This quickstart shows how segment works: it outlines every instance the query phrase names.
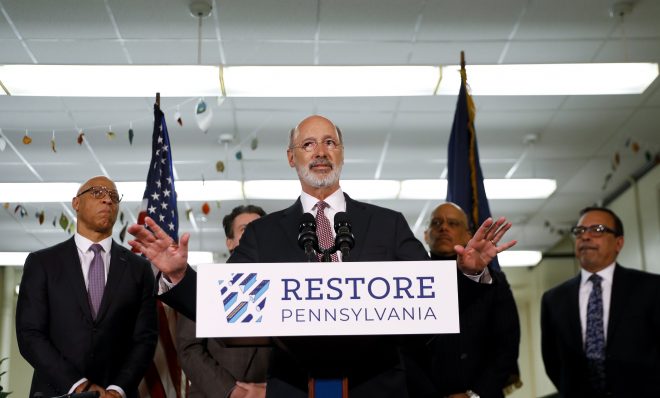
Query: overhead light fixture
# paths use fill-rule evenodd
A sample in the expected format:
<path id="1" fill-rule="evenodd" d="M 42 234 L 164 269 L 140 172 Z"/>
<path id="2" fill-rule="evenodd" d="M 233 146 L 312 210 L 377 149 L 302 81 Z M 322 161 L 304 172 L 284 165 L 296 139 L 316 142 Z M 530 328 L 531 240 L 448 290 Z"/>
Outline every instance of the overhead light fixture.
<path id="1" fill-rule="evenodd" d="M 109 97 L 150 97 L 159 91 L 163 97 L 225 96 L 230 97 L 352 97 L 457 95 L 460 83 L 459 66 L 432 66 L 414 65 L 392 66 L 219 66 L 197 65 L 0 65 L 0 94 L 18 96 Z M 658 63 L 587 63 L 579 64 L 468 65 L 468 82 L 474 95 L 602 95 L 642 93 L 658 76 Z"/>
<path id="2" fill-rule="evenodd" d="M 30 254 L 27 252 L 0 252 L 0 266 L 23 266 L 27 257 Z"/>
<path id="3" fill-rule="evenodd" d="M 549 197 L 556 189 L 556 180 L 552 179 L 484 179 L 484 186 L 487 198 L 491 200 L 506 199 L 541 199 Z M 447 193 L 447 180 L 443 179 L 420 179 L 416 180 L 405 180 L 401 182 L 401 190 L 399 198 L 408 199 L 445 200 Z"/>
<path id="4" fill-rule="evenodd" d="M 242 182 L 234 180 L 207 180 L 203 181 L 176 181 L 175 185 L 179 201 L 251 200 L 294 200 L 300 195 L 301 189 L 299 180 L 253 180 Z M 356 199 L 361 200 L 414 199 L 444 200 L 446 196 L 447 181 L 443 179 L 400 180 L 342 180 L 341 185 L 343 190 Z M 37 203 L 70 202 L 81 185 L 77 183 L 44 183 L 0 183 L 0 203 Z M 552 179 L 486 179 L 484 183 L 487 197 L 492 200 L 503 199 L 541 199 L 549 197 L 556 189 L 556 181 Z M 142 202 L 146 182 L 117 182 L 116 186 L 123 197 L 123 202 Z"/>
<path id="5" fill-rule="evenodd" d="M 539 251 L 508 250 L 497 254 L 499 264 L 503 267 L 532 267 L 538 265 L 542 258 L 542 253 Z"/>

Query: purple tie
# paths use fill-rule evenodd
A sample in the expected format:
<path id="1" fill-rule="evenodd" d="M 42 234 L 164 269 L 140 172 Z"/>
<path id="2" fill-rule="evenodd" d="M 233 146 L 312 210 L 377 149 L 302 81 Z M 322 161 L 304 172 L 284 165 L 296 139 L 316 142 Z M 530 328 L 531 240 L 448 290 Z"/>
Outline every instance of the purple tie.
<path id="1" fill-rule="evenodd" d="M 328 207 L 327 203 L 323 201 L 319 201 L 316 205 L 317 210 L 316 219 L 317 229 L 317 233 L 319 240 L 320 245 L 322 249 L 326 249 L 334 247 L 334 241 L 330 223 L 328 219 L 324 213 L 324 209 Z M 339 260 L 336 252 L 331 255 L 331 262 L 338 262 Z M 319 259 L 320 261 L 323 255 L 319 254 Z"/>
<path id="2" fill-rule="evenodd" d="M 99 244 L 94 244 L 88 249 L 94 252 L 94 256 L 90 264 L 88 276 L 89 281 L 88 286 L 88 293 L 90 305 L 92 312 L 92 316 L 95 320 L 102 300 L 105 284 L 105 272 L 102 254 L 104 248 Z"/>

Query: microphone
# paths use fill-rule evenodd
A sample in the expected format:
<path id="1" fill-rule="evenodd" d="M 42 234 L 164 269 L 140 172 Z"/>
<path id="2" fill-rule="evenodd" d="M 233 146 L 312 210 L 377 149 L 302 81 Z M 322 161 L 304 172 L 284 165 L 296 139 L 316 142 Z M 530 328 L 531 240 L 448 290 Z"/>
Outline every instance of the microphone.
<path id="1" fill-rule="evenodd" d="M 312 258 L 315 258 L 314 251 L 319 250 L 318 243 L 318 238 L 316 232 L 316 222 L 314 216 L 309 213 L 304 213 L 300 219 L 298 241 L 299 246 L 303 249 L 308 257 L 308 261 L 312 262 Z"/>
<path id="2" fill-rule="evenodd" d="M 355 245 L 355 238 L 351 231 L 352 227 L 346 212 L 339 212 L 335 214 L 334 222 L 334 226 L 336 234 L 335 241 L 335 248 L 340 250 L 342 254 L 342 261 L 346 261 L 349 257 L 350 251 Z"/>

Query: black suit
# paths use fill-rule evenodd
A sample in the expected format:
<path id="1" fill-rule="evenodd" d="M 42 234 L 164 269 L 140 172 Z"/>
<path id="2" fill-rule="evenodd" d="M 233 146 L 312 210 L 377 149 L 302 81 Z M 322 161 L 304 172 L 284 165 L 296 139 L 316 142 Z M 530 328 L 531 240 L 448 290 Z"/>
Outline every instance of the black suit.
<path id="1" fill-rule="evenodd" d="M 495 270 L 489 266 L 489 272 L 492 279 L 492 284 L 475 282 L 459 271 L 457 275 L 460 325 L 460 334 L 435 335 L 428 345 L 428 351 L 414 354 L 417 358 L 415 363 L 407 363 L 408 368 L 413 368 L 419 364 L 423 364 L 426 370 L 418 369 L 409 373 L 410 389 L 416 397 L 442 397 L 471 390 L 483 398 L 498 398 L 504 396 L 503 389 L 511 382 L 510 378 L 518 373 L 517 365 L 520 337 L 519 319 L 513 295 L 504 273 Z M 455 260 L 456 256 L 444 258 L 431 254 L 433 260 Z"/>
<path id="2" fill-rule="evenodd" d="M 306 398 L 308 377 L 349 377 L 350 398 L 366 398 L 377 397 L 406 398 L 408 394 L 398 348 L 398 338 L 393 336 L 364 336 L 360 337 L 312 337 L 278 338 L 272 354 L 267 391 L 267 397 Z M 356 243 L 350 254 L 350 261 L 371 261 L 428 260 L 428 256 L 422 244 L 415 238 L 402 215 L 398 212 L 353 200 L 346 195 L 346 211 L 351 223 Z M 306 255 L 297 242 L 298 228 L 302 214 L 302 206 L 299 199 L 291 207 L 268 215 L 248 224 L 239 244 L 228 262 L 253 262 L 266 263 L 289 262 L 306 262 Z M 195 273 L 188 271 L 184 279 L 171 291 L 161 296 L 163 300 L 189 317 L 195 314 Z"/>
<path id="3" fill-rule="evenodd" d="M 26 260 L 17 304 L 16 329 L 20 352 L 34 368 L 30 395 L 41 391 L 46 397 L 64 394 L 78 381 L 84 377 L 104 388 L 112 384 L 122 388 L 129 398 L 137 397 L 137 387 L 152 359 L 157 341 L 157 327 L 155 302 L 153 295 L 154 278 L 149 262 L 113 242 L 111 250 L 111 261 L 103 298 L 97 319 L 93 321 L 79 257 L 74 237 L 62 243 L 30 254 Z"/>
<path id="4" fill-rule="evenodd" d="M 626 268 L 617 264 L 614 269 L 606 344 L 606 372 L 607 396 L 620 397 L 647 396 L 660 397 L 660 276 Z M 581 329 L 578 304 L 580 279 L 579 275 L 544 293 L 542 300 L 541 316 L 542 338 L 542 351 L 546 372 L 562 397 L 596 397 L 590 387 Z"/>

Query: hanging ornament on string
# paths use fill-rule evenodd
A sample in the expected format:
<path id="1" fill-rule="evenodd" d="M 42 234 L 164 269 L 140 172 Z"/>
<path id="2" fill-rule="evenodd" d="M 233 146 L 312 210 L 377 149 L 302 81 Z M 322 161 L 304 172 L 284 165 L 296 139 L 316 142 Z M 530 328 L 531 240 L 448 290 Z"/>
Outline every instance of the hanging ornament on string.
<path id="1" fill-rule="evenodd" d="M 56 215 L 53 219 L 52 224 L 53 227 L 56 227 L 57 221 L 57 217 Z"/>
<path id="2" fill-rule="evenodd" d="M 44 210 L 40 210 L 42 211 L 36 213 L 36 215 L 35 215 L 38 220 L 39 224 L 42 225 L 45 219 L 45 214 Z"/>
<path id="3" fill-rule="evenodd" d="M 119 234 L 120 241 L 123 243 L 125 240 L 126 233 L 127 231 L 128 223 L 126 223 L 121 230 Z"/>
<path id="4" fill-rule="evenodd" d="M 84 137 L 85 135 L 81 128 L 80 130 L 79 128 L 79 133 L 77 137 L 77 143 L 80 145 L 82 145 L 84 141 Z"/>
<path id="5" fill-rule="evenodd" d="M 28 133 L 28 131 L 26 128 L 25 133 L 25 134 L 22 140 L 22 141 L 24 145 L 28 145 L 31 144 L 32 140 Z"/>
<path id="6" fill-rule="evenodd" d="M 225 168 L 225 166 L 224 162 L 220 160 L 216 162 L 216 171 L 221 173 L 224 172 Z"/>
<path id="7" fill-rule="evenodd" d="M 188 208 L 187 210 L 186 208 L 186 218 L 190 221 L 191 221 L 191 217 L 193 217 L 193 212 L 192 208 Z"/>
<path id="8" fill-rule="evenodd" d="M 67 216 L 63 213 L 61 213 L 59 220 L 59 224 L 62 229 L 65 230 L 66 230 L 69 225 L 69 220 Z"/>
<path id="9" fill-rule="evenodd" d="M 179 108 L 179 106 L 177 106 L 177 109 L 175 113 L 174 117 L 177 123 L 181 126 L 183 126 L 183 123 L 181 115 Z"/>
<path id="10" fill-rule="evenodd" d="M 206 134 L 211 124 L 212 118 L 212 109 L 209 107 L 207 105 L 203 98 L 200 98 L 196 106 L 195 116 L 198 127 Z"/>
<path id="11" fill-rule="evenodd" d="M 129 121 L 129 127 L 128 134 L 129 144 L 132 145 L 133 143 L 134 136 L 134 132 L 132 124 L 132 120 L 130 123 Z"/>
<path id="12" fill-rule="evenodd" d="M 18 214 L 21 218 L 25 217 L 28 213 L 24 206 L 20 204 L 15 207 L 14 214 Z"/>
<path id="13" fill-rule="evenodd" d="M 258 147 L 258 139 L 256 136 L 251 140 L 250 147 L 252 150 L 256 150 Z"/>
<path id="14" fill-rule="evenodd" d="M 2 129 L 0 129 L 0 152 L 2 152 L 4 151 L 6 146 L 6 142 L 4 137 L 2 133 Z"/>
<path id="15" fill-rule="evenodd" d="M 209 214 L 211 209 L 210 208 L 210 204 L 209 206 L 208 202 L 204 202 L 201 208 L 202 211 L 204 215 L 208 215 Z"/>
<path id="16" fill-rule="evenodd" d="M 107 132 L 106 131 L 106 136 L 108 140 L 115 140 L 113 139 L 117 136 L 116 135 L 112 130 L 112 126 L 110 125 Z"/>
<path id="17" fill-rule="evenodd" d="M 56 149 L 55 132 L 55 130 L 52 131 L 52 136 L 50 141 L 50 145 L 52 152 L 56 153 L 57 152 Z"/>
<path id="18" fill-rule="evenodd" d="M 242 161 L 243 155 L 241 150 L 240 150 L 235 153 L 235 158 L 240 161 L 241 159 Z"/>

